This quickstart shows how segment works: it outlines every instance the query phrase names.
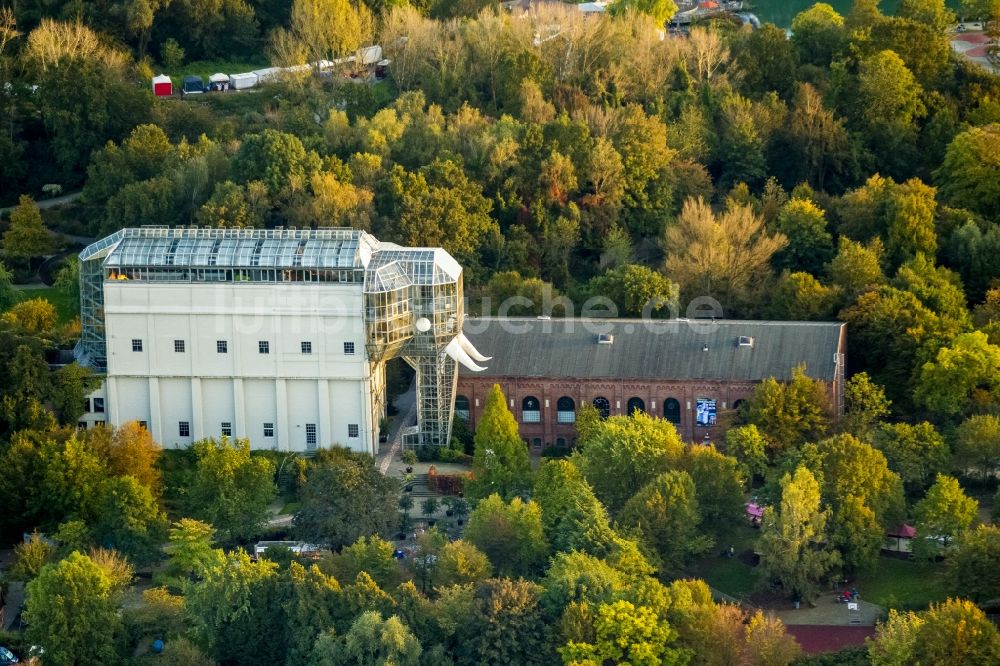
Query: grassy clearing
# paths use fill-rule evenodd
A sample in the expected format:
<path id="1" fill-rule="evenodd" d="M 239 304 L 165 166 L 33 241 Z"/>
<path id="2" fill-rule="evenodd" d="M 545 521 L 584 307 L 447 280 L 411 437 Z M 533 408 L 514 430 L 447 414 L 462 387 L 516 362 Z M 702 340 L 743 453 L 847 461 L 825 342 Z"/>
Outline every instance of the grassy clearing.
<path id="1" fill-rule="evenodd" d="M 737 527 L 717 536 L 715 547 L 705 556 L 688 569 L 688 575 L 702 579 L 715 589 L 738 598 L 748 598 L 754 590 L 758 577 L 758 570 L 742 561 L 738 555 L 752 549 L 759 535 L 759 531 L 743 523 Z M 722 555 L 731 545 L 737 557 L 732 558 Z"/>
<path id="2" fill-rule="evenodd" d="M 60 325 L 68 323 L 79 316 L 79 306 L 76 299 L 53 287 L 49 287 L 37 289 L 20 289 L 15 287 L 19 301 L 40 298 L 47 300 L 55 307 Z"/>
<path id="3" fill-rule="evenodd" d="M 204 60 L 187 63 L 176 71 L 164 72 L 170 76 L 175 87 L 181 84 L 184 76 L 191 75 L 201 76 L 207 82 L 209 76 L 216 73 L 224 73 L 229 74 L 242 73 L 265 68 L 270 66 L 267 61 L 263 59 L 255 62 L 219 60 Z"/>
<path id="4" fill-rule="evenodd" d="M 915 560 L 903 560 L 892 558 L 880 558 L 876 572 L 859 577 L 856 584 L 864 599 L 888 608 L 911 609 L 916 610 L 926 608 L 929 603 L 947 599 L 947 587 L 944 580 L 944 566 L 940 563 Z"/>

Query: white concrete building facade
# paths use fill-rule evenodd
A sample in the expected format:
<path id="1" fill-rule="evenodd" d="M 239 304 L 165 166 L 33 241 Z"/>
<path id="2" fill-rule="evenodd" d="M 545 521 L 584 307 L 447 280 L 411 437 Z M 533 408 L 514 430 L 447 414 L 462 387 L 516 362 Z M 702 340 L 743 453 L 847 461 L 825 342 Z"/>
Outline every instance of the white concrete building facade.
<path id="1" fill-rule="evenodd" d="M 304 452 L 335 444 L 376 454 L 381 416 L 385 414 L 385 362 L 399 355 L 418 370 L 418 425 L 408 433 L 414 443 L 443 444 L 450 439 L 457 361 L 476 368 L 475 359 L 483 360 L 460 334 L 462 281 L 460 266 L 443 249 L 401 248 L 352 229 L 272 230 L 128 228 L 93 244 L 81 253 L 82 335 L 76 356 L 106 375 L 103 388 L 91 396 L 84 423 L 141 421 L 164 447 L 184 447 L 203 437 L 247 437 L 254 448 Z"/>

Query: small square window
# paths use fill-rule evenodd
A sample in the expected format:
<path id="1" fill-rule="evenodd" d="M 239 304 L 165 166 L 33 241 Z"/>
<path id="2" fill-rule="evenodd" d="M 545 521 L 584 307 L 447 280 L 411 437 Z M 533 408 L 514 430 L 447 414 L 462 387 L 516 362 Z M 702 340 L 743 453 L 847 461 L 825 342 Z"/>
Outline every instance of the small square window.
<path id="1" fill-rule="evenodd" d="M 190 437 L 190 426 L 189 422 L 180 420 L 178 430 L 180 437 Z"/>
<path id="2" fill-rule="evenodd" d="M 269 341 L 259 341 L 258 345 L 260 354 L 269 354 Z"/>
<path id="3" fill-rule="evenodd" d="M 310 446 L 315 446 L 317 442 L 317 435 L 316 424 L 306 424 L 306 444 Z"/>
<path id="4" fill-rule="evenodd" d="M 359 435 L 359 424 L 348 424 L 348 438 L 357 438 Z"/>
<path id="5" fill-rule="evenodd" d="M 143 352 L 143 344 L 141 339 L 132 339 L 131 343 L 133 352 Z"/>
<path id="6" fill-rule="evenodd" d="M 176 353 L 181 353 L 185 352 L 185 340 L 178 340 L 174 339 L 174 349 Z"/>
<path id="7" fill-rule="evenodd" d="M 221 435 L 228 437 L 232 436 L 232 429 L 231 422 L 221 422 Z"/>
<path id="8" fill-rule="evenodd" d="M 311 341 L 301 341 L 301 354 L 308 355 L 312 354 L 312 348 Z"/>
<path id="9" fill-rule="evenodd" d="M 355 342 L 343 342 L 344 355 L 351 355 L 355 354 Z"/>
<path id="10" fill-rule="evenodd" d="M 145 430 L 148 430 L 148 422 L 143 420 L 138 421 L 140 427 Z"/>
<path id="11" fill-rule="evenodd" d="M 98 413 L 104 413 L 105 409 L 104 398 L 94 398 L 92 402 L 93 406 L 93 412 Z"/>
<path id="12" fill-rule="evenodd" d="M 217 353 L 224 354 L 228 353 L 228 345 L 227 341 L 223 340 L 217 340 Z"/>
<path id="13" fill-rule="evenodd" d="M 84 401 L 84 407 L 83 411 L 86 413 L 91 411 L 91 402 L 90 398 L 85 398 Z"/>
<path id="14" fill-rule="evenodd" d="M 269 438 L 274 436 L 274 423 L 263 423 L 263 436 Z"/>
<path id="15" fill-rule="evenodd" d="M 94 426 L 96 427 L 105 425 L 105 421 L 103 420 L 95 420 L 94 422 Z"/>
<path id="16" fill-rule="evenodd" d="M 87 429 L 87 425 L 86 421 L 79 421 L 76 427 L 80 430 L 85 430 Z"/>

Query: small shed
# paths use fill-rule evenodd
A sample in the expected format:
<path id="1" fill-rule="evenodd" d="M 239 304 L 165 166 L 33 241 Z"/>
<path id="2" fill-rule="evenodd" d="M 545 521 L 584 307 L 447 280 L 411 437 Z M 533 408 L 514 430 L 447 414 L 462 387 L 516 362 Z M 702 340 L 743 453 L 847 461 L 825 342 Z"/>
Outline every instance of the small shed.
<path id="1" fill-rule="evenodd" d="M 916 530 L 912 525 L 902 524 L 888 531 L 882 549 L 893 552 L 908 553 L 912 553 L 912 541 L 916 536 Z"/>
<path id="2" fill-rule="evenodd" d="M 251 72 L 230 75 L 230 85 L 233 89 L 238 90 L 251 88 L 257 85 L 258 81 L 258 78 L 256 74 Z"/>
<path id="3" fill-rule="evenodd" d="M 169 76 L 163 74 L 152 77 L 152 86 L 153 92 L 156 97 L 168 97 L 172 95 L 172 81 Z"/>

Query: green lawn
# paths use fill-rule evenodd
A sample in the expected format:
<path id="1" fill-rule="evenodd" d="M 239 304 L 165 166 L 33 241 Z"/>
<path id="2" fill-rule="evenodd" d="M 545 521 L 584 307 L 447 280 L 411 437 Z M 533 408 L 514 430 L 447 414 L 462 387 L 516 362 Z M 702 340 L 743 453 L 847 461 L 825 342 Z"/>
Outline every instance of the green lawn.
<path id="1" fill-rule="evenodd" d="M 859 576 L 856 584 L 863 599 L 885 607 L 905 609 L 924 609 L 931 602 L 944 601 L 948 596 L 943 574 L 944 570 L 943 564 L 916 560 L 902 560 L 884 557 L 879 559 L 878 568 L 874 573 Z"/>
<path id="2" fill-rule="evenodd" d="M 687 572 L 688 575 L 702 579 L 715 589 L 738 598 L 745 598 L 750 596 L 757 582 L 758 570 L 744 563 L 737 557 L 731 558 L 719 555 L 732 546 L 736 555 L 752 549 L 760 531 L 743 524 L 716 537 L 716 544 L 707 555 L 693 564 Z"/>
<path id="3" fill-rule="evenodd" d="M 22 289 L 15 287 L 20 301 L 38 298 L 42 298 L 49 301 L 55 307 L 58 317 L 58 321 L 59 325 L 68 323 L 79 316 L 79 306 L 75 297 L 66 295 L 58 289 L 53 287 L 49 287 L 38 289 Z"/>

